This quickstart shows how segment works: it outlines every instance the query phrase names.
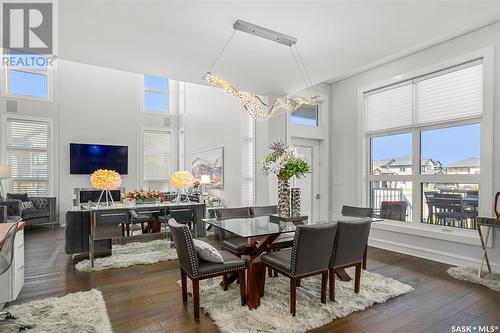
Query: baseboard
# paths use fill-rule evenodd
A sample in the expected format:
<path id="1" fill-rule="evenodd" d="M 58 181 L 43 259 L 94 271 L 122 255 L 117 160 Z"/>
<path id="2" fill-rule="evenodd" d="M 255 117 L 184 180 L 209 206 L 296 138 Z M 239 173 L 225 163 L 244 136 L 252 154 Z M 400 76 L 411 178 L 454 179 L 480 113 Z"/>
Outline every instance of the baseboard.
<path id="1" fill-rule="evenodd" d="M 379 239 L 370 237 L 368 245 L 373 247 L 401 253 L 417 257 L 435 261 L 455 266 L 462 266 L 478 268 L 480 263 L 480 259 L 471 257 L 457 255 L 455 254 L 432 250 L 421 247 L 409 245 L 397 242 Z M 493 272 L 500 273 L 500 264 L 495 262 L 489 261 Z M 486 270 L 486 262 L 482 268 Z"/>

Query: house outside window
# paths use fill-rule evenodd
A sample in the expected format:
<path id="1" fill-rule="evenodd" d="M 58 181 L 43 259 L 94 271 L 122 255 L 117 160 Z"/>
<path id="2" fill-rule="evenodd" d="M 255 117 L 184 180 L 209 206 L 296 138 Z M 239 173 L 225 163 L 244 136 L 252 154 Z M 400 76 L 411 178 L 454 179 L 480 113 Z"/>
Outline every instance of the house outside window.
<path id="1" fill-rule="evenodd" d="M 170 113 L 170 84 L 169 79 L 165 78 L 147 75 L 144 75 L 143 80 L 143 100 L 142 107 L 144 112 L 160 113 L 165 114 Z"/>

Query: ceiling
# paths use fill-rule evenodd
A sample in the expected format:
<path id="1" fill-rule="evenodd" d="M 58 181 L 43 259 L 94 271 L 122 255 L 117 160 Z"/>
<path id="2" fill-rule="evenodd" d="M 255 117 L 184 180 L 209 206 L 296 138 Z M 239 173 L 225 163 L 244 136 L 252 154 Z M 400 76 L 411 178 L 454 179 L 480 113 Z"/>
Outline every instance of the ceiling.
<path id="1" fill-rule="evenodd" d="M 489 19 L 500 12 L 500 1 L 264 1 L 111 1 L 59 1 L 59 39 L 58 56 L 64 59 L 140 73 L 162 76 L 190 82 L 203 83 L 202 78 L 233 31 L 232 25 L 238 18 L 298 38 L 297 45 L 314 84 L 333 80 L 386 57 L 438 38 L 455 33 Z M 304 88 L 304 83 L 296 67 L 289 47 L 243 33 L 238 31 L 212 72 L 232 81 L 240 90 L 249 90 L 268 95 L 288 94 Z"/>

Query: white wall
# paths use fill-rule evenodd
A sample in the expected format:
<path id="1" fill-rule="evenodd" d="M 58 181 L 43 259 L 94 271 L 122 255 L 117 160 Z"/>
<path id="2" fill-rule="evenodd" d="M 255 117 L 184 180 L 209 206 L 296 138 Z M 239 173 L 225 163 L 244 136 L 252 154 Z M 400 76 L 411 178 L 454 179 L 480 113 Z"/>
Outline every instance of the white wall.
<path id="1" fill-rule="evenodd" d="M 363 204 L 361 188 L 364 182 L 360 173 L 362 156 L 359 152 L 360 140 L 364 140 L 358 131 L 360 124 L 360 112 L 358 96 L 358 89 L 389 79 L 402 74 L 418 70 L 489 46 L 494 45 L 494 128 L 500 129 L 500 22 L 486 27 L 425 50 L 332 84 L 330 94 L 330 128 L 331 156 L 330 161 L 332 176 L 330 180 L 331 190 L 331 215 L 338 215 L 343 204 Z M 373 245 L 458 265 L 477 265 L 480 254 L 479 242 L 475 232 L 468 237 L 456 237 L 453 242 L 428 237 L 424 234 L 417 236 L 389 227 L 379 228 L 374 225 L 369 241 Z M 493 191 L 500 191 L 500 131 L 494 131 Z M 494 249 L 490 250 L 490 257 L 496 271 L 500 271 L 500 231 L 496 230 Z M 438 229 L 436 233 L 446 233 Z"/>

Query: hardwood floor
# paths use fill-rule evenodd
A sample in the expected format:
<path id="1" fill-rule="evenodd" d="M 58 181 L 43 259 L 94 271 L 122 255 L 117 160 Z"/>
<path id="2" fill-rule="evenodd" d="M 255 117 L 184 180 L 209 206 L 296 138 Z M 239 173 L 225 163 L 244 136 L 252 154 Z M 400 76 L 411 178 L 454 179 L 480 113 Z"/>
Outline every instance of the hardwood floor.
<path id="1" fill-rule="evenodd" d="M 207 315 L 201 314 L 200 321 L 196 322 L 193 318 L 191 302 L 186 307 L 182 302 L 181 291 L 175 282 L 181 278 L 175 261 L 158 263 L 153 265 L 139 265 L 128 268 L 90 273 L 80 273 L 74 270 L 69 256 L 64 251 L 64 228 L 48 228 L 27 230 L 25 236 L 25 285 L 16 303 L 21 303 L 29 300 L 54 296 L 62 296 L 68 293 L 96 288 L 103 293 L 114 332 L 218 332 L 217 328 Z M 370 248 L 368 252 L 368 270 L 382 274 L 412 285 L 416 291 L 337 320 L 324 327 L 314 330 L 314 332 L 451 332 L 451 325 L 500 325 L 500 294 L 484 287 L 459 281 L 451 278 L 445 273 L 448 265 L 378 249 Z"/>

